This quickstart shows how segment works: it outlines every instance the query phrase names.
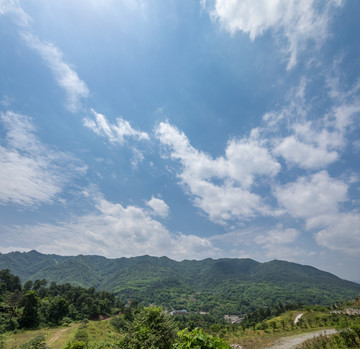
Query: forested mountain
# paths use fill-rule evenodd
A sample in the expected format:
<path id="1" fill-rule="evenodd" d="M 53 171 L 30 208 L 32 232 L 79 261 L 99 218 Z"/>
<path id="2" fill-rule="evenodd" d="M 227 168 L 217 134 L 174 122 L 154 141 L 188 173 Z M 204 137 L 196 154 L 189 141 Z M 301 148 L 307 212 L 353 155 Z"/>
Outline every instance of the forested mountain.
<path id="1" fill-rule="evenodd" d="M 195 311 L 199 310 L 226 313 L 244 313 L 261 306 L 266 306 L 278 303 L 330 304 L 339 300 L 357 297 L 360 293 L 360 285 L 355 283 L 343 280 L 331 274 L 312 267 L 278 260 L 262 263 L 249 259 L 187 260 L 178 262 L 165 257 L 160 258 L 147 256 L 113 259 L 97 256 L 80 256 L 69 257 L 42 254 L 35 251 L 25 253 L 15 252 L 0 255 L 0 269 L 9 269 L 14 274 L 19 276 L 21 281 L 43 279 L 49 282 L 64 283 L 85 287 L 94 287 L 99 290 L 113 291 L 124 303 L 129 299 L 136 299 L 145 306 L 152 303 L 170 308 L 184 308 Z"/>

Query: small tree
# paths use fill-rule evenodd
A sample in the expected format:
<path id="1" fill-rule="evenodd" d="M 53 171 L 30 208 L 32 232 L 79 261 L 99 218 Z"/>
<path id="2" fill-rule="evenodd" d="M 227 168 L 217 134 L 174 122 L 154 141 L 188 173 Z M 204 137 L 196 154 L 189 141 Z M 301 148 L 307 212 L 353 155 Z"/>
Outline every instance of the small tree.
<path id="1" fill-rule="evenodd" d="M 176 332 L 173 323 L 168 315 L 163 312 L 160 307 L 150 307 L 148 308 L 144 308 L 142 311 L 135 315 L 134 321 L 128 325 L 128 331 L 124 337 L 119 343 L 120 348 L 147 349 L 167 349 L 171 347 L 175 340 Z"/>

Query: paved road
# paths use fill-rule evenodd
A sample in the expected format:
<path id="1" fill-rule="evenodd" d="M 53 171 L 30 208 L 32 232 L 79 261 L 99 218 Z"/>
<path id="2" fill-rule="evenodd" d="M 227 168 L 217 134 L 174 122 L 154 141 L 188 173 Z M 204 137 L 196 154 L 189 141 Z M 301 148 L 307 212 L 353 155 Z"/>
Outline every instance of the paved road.
<path id="1" fill-rule="evenodd" d="M 281 338 L 275 342 L 273 346 L 271 346 L 266 349 L 293 349 L 305 341 L 312 338 L 317 337 L 321 335 L 328 335 L 335 334 L 337 331 L 334 329 L 326 329 L 328 330 L 324 330 L 308 333 L 300 334 L 295 336 L 285 337 Z"/>

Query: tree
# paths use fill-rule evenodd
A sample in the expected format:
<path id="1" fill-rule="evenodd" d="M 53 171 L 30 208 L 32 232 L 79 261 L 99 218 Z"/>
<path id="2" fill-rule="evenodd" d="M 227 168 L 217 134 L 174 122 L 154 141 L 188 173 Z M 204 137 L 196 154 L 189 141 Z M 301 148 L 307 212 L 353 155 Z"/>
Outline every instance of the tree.
<path id="1" fill-rule="evenodd" d="M 17 290 L 20 291 L 22 290 L 21 283 L 19 277 L 14 275 L 10 273 L 9 269 L 4 269 L 0 271 L 0 294 L 1 294 L 7 291 L 9 292 L 13 292 Z"/>
<path id="2" fill-rule="evenodd" d="M 51 301 L 51 303 L 49 313 L 49 320 L 54 323 L 59 324 L 63 318 L 64 317 L 68 315 L 69 311 L 69 304 L 64 298 L 56 297 Z"/>
<path id="3" fill-rule="evenodd" d="M 20 325 L 21 327 L 32 328 L 37 327 L 39 324 L 39 315 L 38 310 L 40 302 L 40 300 L 36 292 L 34 291 L 28 291 L 25 295 L 22 303 L 24 307 L 23 314 L 20 320 Z"/>
<path id="4" fill-rule="evenodd" d="M 7 315 L 7 325 L 8 329 L 12 330 L 16 328 L 17 326 L 17 322 L 16 318 L 18 317 L 19 313 L 19 308 L 22 303 L 23 299 L 23 293 L 17 290 L 14 292 L 5 294 L 4 299 L 3 308 L 2 306 L 1 312 L 6 313 Z"/>
<path id="5" fill-rule="evenodd" d="M 31 280 L 27 280 L 29 281 L 26 281 L 23 287 L 23 291 L 25 291 L 26 292 L 31 290 L 33 286 L 33 282 Z"/>
<path id="6" fill-rule="evenodd" d="M 135 316 L 133 323 L 130 323 L 128 327 L 128 331 L 124 337 L 119 343 L 120 348 L 147 349 L 169 349 L 175 341 L 176 333 L 174 325 L 169 316 L 162 311 L 160 307 L 148 307 L 150 308 L 145 308 L 137 314 Z"/>

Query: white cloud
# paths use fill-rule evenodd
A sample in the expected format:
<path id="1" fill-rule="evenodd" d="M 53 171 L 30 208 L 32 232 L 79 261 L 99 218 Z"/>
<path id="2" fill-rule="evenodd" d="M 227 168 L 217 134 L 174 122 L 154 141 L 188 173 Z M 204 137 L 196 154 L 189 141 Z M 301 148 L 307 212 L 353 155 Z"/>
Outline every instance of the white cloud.
<path id="1" fill-rule="evenodd" d="M 285 229 L 280 226 L 275 229 L 273 229 L 265 233 L 257 235 L 254 239 L 254 242 L 262 247 L 265 251 L 265 256 L 269 258 L 283 259 L 288 260 L 294 260 L 294 258 L 306 253 L 299 247 L 288 246 L 294 243 L 301 233 L 295 229 Z"/>
<path id="2" fill-rule="evenodd" d="M 163 200 L 153 197 L 147 203 L 148 206 L 152 209 L 153 213 L 163 218 L 167 217 L 169 213 L 169 207 Z"/>
<path id="3" fill-rule="evenodd" d="M 339 203 L 343 202 L 347 200 L 347 195 L 348 185 L 339 180 L 331 178 L 325 170 L 308 177 L 301 177 L 295 182 L 277 188 L 275 194 L 280 204 L 294 217 L 307 219 L 307 222 L 310 227 L 312 218 L 333 213 L 336 214 L 339 208 Z"/>
<path id="4" fill-rule="evenodd" d="M 360 111 L 360 105 L 358 101 L 358 84 L 348 92 L 343 92 L 339 88 L 332 86 L 327 99 L 328 108 L 323 115 L 315 119 L 313 117 L 313 103 L 309 103 L 306 98 L 306 93 L 311 82 L 302 78 L 298 87 L 290 91 L 288 95 L 286 104 L 277 111 L 273 111 L 266 113 L 263 117 L 266 127 L 256 129 L 260 137 L 266 137 L 272 144 L 274 154 L 283 157 L 289 165 L 305 169 L 316 170 L 324 168 L 337 161 L 341 158 L 341 153 L 346 147 L 348 140 L 348 134 L 354 126 L 355 117 Z M 331 97 L 336 89 L 336 97 Z M 278 134 L 284 135 L 280 138 Z M 279 133 L 274 135 L 275 132 Z"/>
<path id="5" fill-rule="evenodd" d="M 11 112 L 0 114 L 1 121 L 4 125 L 7 132 L 4 141 L 0 146 L 0 203 L 4 204 L 11 203 L 30 206 L 42 203 L 50 203 L 56 198 L 70 178 L 84 173 L 86 167 L 77 166 L 75 160 L 70 155 L 55 151 L 41 143 L 35 135 L 35 129 L 29 117 Z"/>
<path id="6" fill-rule="evenodd" d="M 66 92 L 67 98 L 67 108 L 72 112 L 76 112 L 81 106 L 81 99 L 88 97 L 89 91 L 85 82 L 80 79 L 74 68 L 64 61 L 63 55 L 59 48 L 50 43 L 42 41 L 34 35 L 33 35 L 28 32 L 24 32 L 20 34 L 28 46 L 39 54 L 46 63 L 53 73 L 56 81 L 61 88 Z"/>
<path id="7" fill-rule="evenodd" d="M 283 139 L 281 143 L 274 149 L 275 153 L 280 155 L 284 158 L 289 162 L 297 165 L 304 168 L 315 169 L 323 168 L 330 164 L 334 162 L 338 159 L 338 153 L 334 151 L 327 151 L 327 149 L 304 143 L 300 141 L 293 136 L 291 136 Z"/>
<path id="8" fill-rule="evenodd" d="M 321 45 L 329 35 L 329 24 L 331 17 L 331 11 L 342 4 L 342 0 L 335 0 L 319 3 L 314 0 L 260 0 L 256 1 L 250 0 L 216 0 L 214 8 L 209 10 L 212 18 L 219 21 L 223 27 L 232 34 L 238 31 L 248 34 L 251 40 L 254 40 L 270 29 L 281 38 L 286 38 L 287 42 L 287 49 L 290 55 L 287 67 L 287 69 L 291 69 L 296 65 L 299 54 L 306 49 L 308 42 L 314 43 L 317 47 Z"/>
<path id="9" fill-rule="evenodd" d="M 180 161 L 182 165 L 182 171 L 178 176 L 191 194 L 195 196 L 194 203 L 206 213 L 213 222 L 224 223 L 230 220 L 251 217 L 259 212 L 266 213 L 267 209 L 260 196 L 249 191 L 256 176 L 275 176 L 280 169 L 280 165 L 272 158 L 271 154 L 254 139 L 238 140 L 231 140 L 226 148 L 225 157 L 220 157 L 213 159 L 207 154 L 193 148 L 186 136 L 175 127 L 164 121 L 156 128 L 156 134 L 160 141 L 170 149 L 171 157 Z M 221 181 L 221 184 L 213 184 L 213 180 Z"/>
<path id="10" fill-rule="evenodd" d="M 315 234 L 315 238 L 319 245 L 324 246 L 330 249 L 340 251 L 354 255 L 358 255 L 360 250 L 360 215 L 357 213 L 348 213 L 334 215 L 330 215 L 321 218 L 321 223 L 326 227 Z"/>
<path id="11" fill-rule="evenodd" d="M 278 229 L 274 229 L 269 231 L 265 234 L 261 234 L 256 236 L 254 240 L 257 244 L 262 245 L 266 245 L 270 244 L 273 245 L 277 245 L 288 244 L 293 242 L 298 238 L 299 234 L 299 232 L 295 229 L 284 229 L 281 227 Z"/>
<path id="12" fill-rule="evenodd" d="M 10 16 L 17 26 L 22 27 L 20 35 L 27 45 L 32 49 L 38 53 L 45 62 L 52 72 L 58 85 L 65 91 L 67 98 L 66 106 L 71 112 L 75 112 L 79 110 L 81 106 L 81 98 L 88 98 L 89 92 L 87 85 L 79 77 L 77 73 L 71 65 L 65 62 L 62 51 L 52 43 L 42 41 L 37 36 L 30 33 L 29 26 L 32 18 L 23 10 L 18 0 L 0 0 L 0 15 L 5 15 Z"/>
<path id="13" fill-rule="evenodd" d="M 135 138 L 139 140 L 149 140 L 149 135 L 145 132 L 139 131 L 132 128 L 129 122 L 121 118 L 116 118 L 116 123 L 112 124 L 107 120 L 105 116 L 101 114 L 96 112 L 95 110 L 91 109 L 95 119 L 88 118 L 84 118 L 83 122 L 85 127 L 88 127 L 98 135 L 106 138 L 112 143 L 116 143 L 123 144 L 126 137 L 131 137 Z"/>
<path id="14" fill-rule="evenodd" d="M 0 0 L 0 15 L 5 15 L 10 16 L 15 23 L 19 26 L 23 27 L 27 27 L 30 24 L 31 20 L 29 16 L 25 13 L 21 7 L 19 1 L 15 0 Z"/>
<path id="15" fill-rule="evenodd" d="M 124 207 L 120 204 L 114 204 L 98 196 L 95 200 L 96 210 L 87 214 L 71 218 L 66 221 L 48 224 L 29 226 L 19 226 L 7 231 L 3 235 L 3 241 L 17 248 L 33 248 L 46 253 L 55 253 L 68 255 L 79 254 L 98 254 L 110 257 L 129 256 L 149 254 L 156 256 L 161 256 L 165 255 L 175 259 L 194 258 L 201 258 L 218 255 L 218 251 L 209 240 L 192 235 L 172 234 L 159 222 L 150 217 L 146 209 L 135 206 Z M 32 236 L 31 246 L 24 246 L 24 242 L 29 240 L 22 237 L 25 233 Z"/>
<path id="16" fill-rule="evenodd" d="M 133 169 L 136 169 L 140 163 L 144 160 L 144 156 L 142 152 L 138 149 L 134 148 L 132 149 L 133 155 L 131 161 L 131 165 Z"/>
<path id="17" fill-rule="evenodd" d="M 344 252 L 350 254 L 357 254 L 360 249 L 360 216 L 358 212 L 354 211 L 342 212 L 340 205 L 348 200 L 347 193 L 349 185 L 344 182 L 330 177 L 326 171 L 322 171 L 308 178 L 302 177 L 295 182 L 277 189 L 275 194 L 279 202 L 293 217 L 305 219 L 307 229 L 317 230 L 315 237 L 318 244 L 327 248 Z"/>

